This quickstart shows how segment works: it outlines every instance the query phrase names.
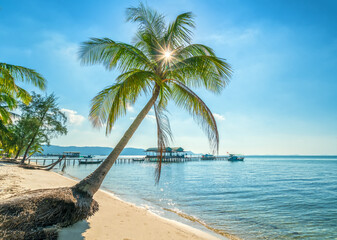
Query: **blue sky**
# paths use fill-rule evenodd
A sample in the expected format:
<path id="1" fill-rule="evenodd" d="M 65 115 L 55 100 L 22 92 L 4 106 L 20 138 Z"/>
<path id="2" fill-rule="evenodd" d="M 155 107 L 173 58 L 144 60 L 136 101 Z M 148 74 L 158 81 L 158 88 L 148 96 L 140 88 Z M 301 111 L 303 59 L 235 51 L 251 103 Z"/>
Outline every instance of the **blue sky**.
<path id="1" fill-rule="evenodd" d="M 216 115 L 220 136 L 220 154 L 224 154 L 228 151 L 246 154 L 337 154 L 337 14 L 337 1 L 309 1 L 291 0 L 268 1 L 218 0 L 204 1 L 192 0 L 166 1 L 146 1 L 150 6 L 165 14 L 168 20 L 172 20 L 176 15 L 186 11 L 192 11 L 196 16 L 197 29 L 195 30 L 194 41 L 208 45 L 232 65 L 234 73 L 230 83 L 220 95 L 214 95 L 201 90 L 196 90 Z M 52 140 L 52 144 L 86 146 L 114 146 L 130 124 L 133 118 L 146 102 L 146 98 L 142 98 L 135 106 L 130 106 L 127 116 L 118 121 L 110 136 L 106 137 L 104 130 L 93 129 L 87 119 L 90 101 L 98 91 L 113 83 L 119 72 L 107 72 L 102 66 L 81 66 L 77 57 L 79 45 L 90 37 L 108 37 L 114 40 L 130 43 L 137 26 L 125 21 L 125 8 L 132 6 L 137 6 L 140 1 L 55 1 L 34 0 L 26 1 L 0 1 L 0 61 L 32 68 L 41 73 L 48 81 L 48 93 L 54 92 L 59 98 L 60 107 L 66 110 L 69 120 L 69 135 Z M 199 127 L 188 114 L 171 104 L 169 108 L 175 146 L 181 146 L 188 150 L 207 153 L 209 149 L 207 138 Z M 156 145 L 155 124 L 151 112 L 127 146 L 149 148 Z M 27 85 L 30 90 L 35 89 Z"/>

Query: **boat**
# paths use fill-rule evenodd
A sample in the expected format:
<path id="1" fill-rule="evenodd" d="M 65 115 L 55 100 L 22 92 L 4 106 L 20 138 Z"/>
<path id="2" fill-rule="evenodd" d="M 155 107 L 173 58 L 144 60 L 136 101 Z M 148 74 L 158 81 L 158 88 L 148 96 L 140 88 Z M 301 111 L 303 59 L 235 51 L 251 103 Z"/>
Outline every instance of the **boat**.
<path id="1" fill-rule="evenodd" d="M 201 160 L 214 160 L 217 158 L 213 155 L 209 154 L 204 154 L 206 155 L 202 155 Z"/>
<path id="2" fill-rule="evenodd" d="M 80 161 L 79 159 L 79 164 L 98 164 L 102 162 L 104 160 L 95 159 L 97 160 L 91 159 L 81 159 Z"/>
<path id="3" fill-rule="evenodd" d="M 134 158 L 131 160 L 140 162 L 145 160 L 145 158 Z"/>
<path id="4" fill-rule="evenodd" d="M 67 158 L 79 158 L 80 156 L 80 152 L 72 151 L 66 151 L 61 155 L 58 156 L 61 157 L 65 156 Z"/>
<path id="5" fill-rule="evenodd" d="M 234 162 L 235 161 L 243 161 L 244 159 L 244 157 L 240 157 L 235 155 L 236 154 L 229 154 L 229 156 L 227 160 L 230 161 Z"/>

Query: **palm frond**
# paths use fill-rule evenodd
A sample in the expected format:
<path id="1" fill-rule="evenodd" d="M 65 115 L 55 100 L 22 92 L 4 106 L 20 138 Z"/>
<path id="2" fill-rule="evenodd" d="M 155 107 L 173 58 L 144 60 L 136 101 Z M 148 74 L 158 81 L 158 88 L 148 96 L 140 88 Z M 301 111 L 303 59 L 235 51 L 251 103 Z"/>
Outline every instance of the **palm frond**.
<path id="1" fill-rule="evenodd" d="M 127 17 L 127 21 L 134 22 L 138 22 L 139 24 L 138 32 L 144 33 L 148 33 L 158 40 L 162 38 L 164 31 L 165 27 L 164 16 L 160 14 L 154 10 L 146 6 L 142 3 L 141 4 L 140 2 L 139 7 L 132 7 L 127 9 L 126 13 Z"/>
<path id="2" fill-rule="evenodd" d="M 0 120 L 4 123 L 2 124 L 7 124 L 11 123 L 12 119 L 12 118 L 15 114 L 9 111 L 12 110 L 17 106 L 17 102 L 15 98 L 11 95 L 4 92 L 3 92 L 1 93 L 0 94 Z"/>
<path id="3" fill-rule="evenodd" d="M 180 47 L 191 43 L 193 32 L 192 34 L 191 28 L 195 28 L 195 25 L 192 12 L 187 12 L 177 16 L 175 20 L 169 25 L 165 34 L 164 40 L 165 40 L 167 46 L 174 48 Z"/>
<path id="4" fill-rule="evenodd" d="M 3 92 L 13 92 L 17 91 L 17 85 L 15 84 L 15 80 L 13 76 L 11 74 L 9 70 L 5 68 L 0 68 L 0 91 Z"/>
<path id="5" fill-rule="evenodd" d="M 0 120 L 4 123 L 2 124 L 6 124 L 11 123 L 11 115 L 5 108 L 0 106 Z"/>
<path id="6" fill-rule="evenodd" d="M 0 92 L 0 106 L 5 106 L 8 110 L 12 110 L 17 106 L 17 102 L 15 98 L 12 95 L 5 92 Z"/>
<path id="7" fill-rule="evenodd" d="M 183 60 L 190 57 L 201 56 L 211 56 L 215 57 L 216 56 L 213 49 L 205 45 L 201 44 L 189 44 L 189 45 L 177 49 L 176 52 L 177 57 L 178 55 L 179 60 Z"/>
<path id="8" fill-rule="evenodd" d="M 83 43 L 80 49 L 79 54 L 80 59 L 83 64 L 95 64 L 100 63 L 104 65 L 107 69 L 111 69 L 116 67 L 123 72 L 129 71 L 132 69 L 140 69 L 145 70 L 152 69 L 151 63 L 144 53 L 138 49 L 138 48 L 128 44 L 114 41 L 108 38 L 91 38 L 91 40 Z"/>
<path id="9" fill-rule="evenodd" d="M 1 121 L 1 116 L 0 119 L 0 146 L 3 145 L 4 138 L 5 139 L 9 137 L 10 137 L 11 132 L 8 129 L 4 121 L 2 119 Z"/>
<path id="10" fill-rule="evenodd" d="M 18 98 L 19 99 L 25 104 L 29 104 L 30 100 L 31 102 L 32 97 L 26 90 L 18 86 L 17 87 L 17 91 L 16 95 Z"/>
<path id="11" fill-rule="evenodd" d="M 182 83 L 178 81 L 171 81 L 175 84 L 172 85 L 172 95 L 173 99 L 178 106 L 183 108 L 188 111 L 199 124 L 207 135 L 210 143 L 211 150 L 214 152 L 218 152 L 219 140 L 219 136 L 216 122 L 212 113 L 205 103 L 190 89 Z"/>
<path id="12" fill-rule="evenodd" d="M 15 81 L 18 81 L 30 83 L 42 90 L 46 89 L 46 80 L 42 77 L 43 76 L 35 71 L 35 70 L 27 68 L 21 66 L 17 66 L 9 64 L 4 63 L 0 63 L 0 72 L 5 71 L 3 70 L 8 71 Z"/>
<path id="13" fill-rule="evenodd" d="M 128 104 L 134 104 L 136 100 L 141 93 L 142 92 L 146 94 L 151 86 L 151 80 L 158 78 L 154 73 L 148 71 L 136 70 L 131 71 L 120 75 L 117 79 L 117 83 L 111 86 L 104 89 L 96 96 L 92 99 L 91 104 L 91 108 L 89 116 L 91 121 L 95 127 L 99 127 L 106 123 L 106 134 L 110 133 L 115 122 L 120 117 L 125 115 L 127 110 Z"/>
<path id="14" fill-rule="evenodd" d="M 225 60 L 214 56 L 200 55 L 187 58 L 177 62 L 166 72 L 166 77 L 176 79 L 190 87 L 205 87 L 206 89 L 215 93 L 219 93 L 226 85 L 231 75 L 231 67 L 225 61 Z"/>
<path id="15" fill-rule="evenodd" d="M 167 84 L 161 84 L 160 86 L 160 90 L 158 98 L 158 107 L 165 109 L 166 109 L 167 106 L 169 101 L 171 98 L 171 94 L 172 94 L 170 86 Z"/>
<path id="16" fill-rule="evenodd" d="M 166 146 L 169 146 L 169 144 L 172 139 L 172 134 L 168 117 L 165 113 L 166 110 L 158 105 L 158 103 L 157 102 L 154 106 L 154 110 L 156 119 L 157 131 L 157 143 L 159 152 L 158 156 L 156 169 L 155 173 L 156 177 L 156 183 L 158 183 L 160 179 L 163 154 L 163 153 L 166 149 Z"/>
<path id="17" fill-rule="evenodd" d="M 160 52 L 162 48 L 161 44 L 157 38 L 151 34 L 147 32 L 137 32 L 133 41 L 136 47 L 140 49 L 147 55 L 151 62 L 153 66 L 157 66 L 158 65 L 157 61 L 158 57 L 157 57 Z"/>

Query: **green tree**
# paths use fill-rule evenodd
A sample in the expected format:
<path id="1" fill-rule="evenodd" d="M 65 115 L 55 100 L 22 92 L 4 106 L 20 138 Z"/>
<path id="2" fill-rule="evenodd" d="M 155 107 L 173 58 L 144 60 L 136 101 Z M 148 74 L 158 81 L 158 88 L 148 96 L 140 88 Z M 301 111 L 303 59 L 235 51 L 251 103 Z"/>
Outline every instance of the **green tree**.
<path id="1" fill-rule="evenodd" d="M 21 155 L 29 143 L 29 140 L 32 139 L 35 129 L 39 127 L 39 122 L 36 117 L 24 116 L 20 117 L 18 121 L 14 124 L 12 124 L 8 127 L 10 134 L 6 142 L 7 142 L 7 146 L 8 150 L 12 150 L 15 155 L 14 154 L 16 160 L 20 154 Z"/>
<path id="2" fill-rule="evenodd" d="M 38 94 L 33 93 L 31 101 L 29 105 L 22 104 L 20 107 L 21 111 L 21 115 L 23 123 L 21 125 L 21 118 L 18 123 L 20 130 L 25 132 L 25 136 L 23 142 L 23 146 L 25 149 L 23 157 L 21 163 L 25 163 L 24 162 L 33 146 L 35 150 L 40 148 L 38 146 L 45 144 L 49 144 L 50 139 L 56 137 L 60 135 L 67 134 L 67 129 L 65 125 L 67 119 L 65 115 L 59 108 L 56 101 L 56 97 L 52 94 L 44 97 Z M 19 152 L 23 149 L 18 146 L 18 150 Z"/>
<path id="3" fill-rule="evenodd" d="M 35 71 L 31 69 L 20 66 L 13 65 L 4 63 L 0 63 L 0 146 L 2 146 L 4 138 L 8 135 L 8 130 L 6 126 L 11 123 L 13 114 L 9 111 L 16 109 L 19 100 L 27 105 L 31 99 L 31 95 L 24 89 L 17 85 L 17 82 L 23 82 L 30 83 L 42 90 L 44 90 L 46 86 L 46 81 L 40 74 Z"/>
<path id="4" fill-rule="evenodd" d="M 158 146 L 160 150 L 160 159 L 157 166 L 157 182 L 160 176 L 162 153 L 170 138 L 171 133 L 168 119 L 165 114 L 166 108 L 169 100 L 173 100 L 177 105 L 188 111 L 201 126 L 207 134 L 213 151 L 217 151 L 219 139 L 217 125 L 212 113 L 205 103 L 196 93 L 192 91 L 190 87 L 203 88 L 213 93 L 220 93 L 232 73 L 230 67 L 222 58 L 217 57 L 210 47 L 200 44 L 192 44 L 192 30 L 195 26 L 192 13 L 188 12 L 178 15 L 174 21 L 168 25 L 165 24 L 164 16 L 140 3 L 139 7 L 127 9 L 127 19 L 132 22 L 138 22 L 138 28 L 133 45 L 112 40 L 108 38 L 93 38 L 89 41 L 83 43 L 79 56 L 84 64 L 102 64 L 109 70 L 116 68 L 121 71 L 114 84 L 104 89 L 93 99 L 90 114 L 90 118 L 94 126 L 101 126 L 106 123 L 106 133 L 109 134 L 117 119 L 125 114 L 128 104 L 134 104 L 140 95 L 151 93 L 151 97 L 119 142 L 107 158 L 93 173 L 76 185 L 77 189 L 92 195 L 98 190 L 103 180 L 119 155 L 151 108 L 153 107 L 156 115 L 158 139 Z"/>

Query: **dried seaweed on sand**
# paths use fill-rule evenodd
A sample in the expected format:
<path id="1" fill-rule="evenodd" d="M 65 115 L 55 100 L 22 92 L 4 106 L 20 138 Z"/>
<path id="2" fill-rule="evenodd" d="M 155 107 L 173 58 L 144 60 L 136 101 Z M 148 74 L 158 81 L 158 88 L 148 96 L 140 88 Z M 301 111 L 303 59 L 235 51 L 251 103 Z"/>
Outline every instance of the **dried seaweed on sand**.
<path id="1" fill-rule="evenodd" d="M 17 197 L 11 198 L 4 201 L 0 204 L 0 239 L 57 239 L 57 232 L 60 227 L 65 227 L 73 224 L 81 220 L 86 219 L 94 214 L 98 209 L 98 203 L 90 196 L 73 188 L 69 188 L 46 189 L 29 191 Z"/>

